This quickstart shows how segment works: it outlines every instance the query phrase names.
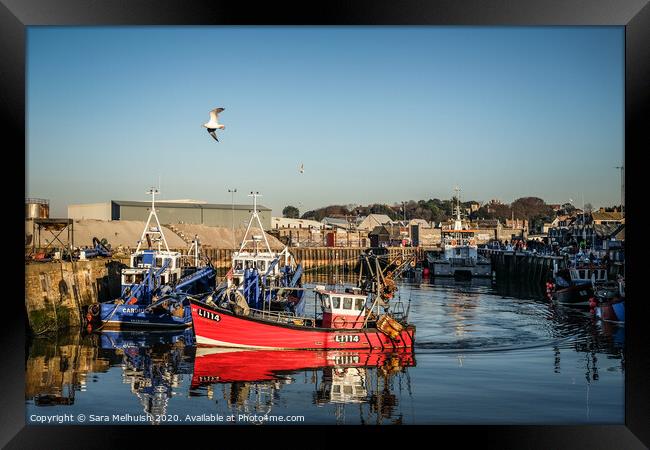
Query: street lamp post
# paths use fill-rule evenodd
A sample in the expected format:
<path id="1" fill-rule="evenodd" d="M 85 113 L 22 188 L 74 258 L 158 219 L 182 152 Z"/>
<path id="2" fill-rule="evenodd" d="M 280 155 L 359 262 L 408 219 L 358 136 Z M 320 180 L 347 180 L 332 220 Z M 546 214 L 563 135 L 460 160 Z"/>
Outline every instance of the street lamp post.
<path id="1" fill-rule="evenodd" d="M 228 189 L 228 192 L 231 193 L 231 210 L 232 214 L 231 223 L 231 227 L 233 243 L 233 251 L 237 250 L 236 249 L 234 229 L 234 195 L 237 191 L 236 187 L 233 189 Z"/>
<path id="2" fill-rule="evenodd" d="M 624 201 L 624 166 L 618 166 L 614 168 L 621 170 L 620 171 L 621 189 L 621 216 L 625 217 L 624 216 L 624 205 L 623 207 Z"/>

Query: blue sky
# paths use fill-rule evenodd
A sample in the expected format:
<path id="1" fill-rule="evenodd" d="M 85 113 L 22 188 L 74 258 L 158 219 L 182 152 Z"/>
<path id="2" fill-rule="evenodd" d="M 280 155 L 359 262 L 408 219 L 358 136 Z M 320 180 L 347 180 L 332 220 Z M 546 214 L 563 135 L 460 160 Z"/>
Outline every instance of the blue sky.
<path id="1" fill-rule="evenodd" d="M 52 27 L 28 27 L 26 196 L 50 199 L 53 215 L 66 217 L 68 204 L 106 201 L 112 199 L 146 200 L 145 191 L 161 177 L 161 199 L 190 198 L 230 204 L 229 188 L 237 188 L 236 203 L 248 200 L 243 194 L 255 189 L 263 194 L 261 201 L 277 214 L 290 203 L 303 211 L 330 204 L 391 203 L 409 199 L 450 198 L 455 185 L 461 185 L 463 199 L 511 201 L 520 196 L 535 195 L 549 202 L 590 202 L 595 206 L 619 203 L 620 191 L 619 166 L 624 154 L 624 28 L 618 27 Z M 203 127 L 210 109 L 224 107 L 220 120 L 226 127 L 217 144 Z"/>

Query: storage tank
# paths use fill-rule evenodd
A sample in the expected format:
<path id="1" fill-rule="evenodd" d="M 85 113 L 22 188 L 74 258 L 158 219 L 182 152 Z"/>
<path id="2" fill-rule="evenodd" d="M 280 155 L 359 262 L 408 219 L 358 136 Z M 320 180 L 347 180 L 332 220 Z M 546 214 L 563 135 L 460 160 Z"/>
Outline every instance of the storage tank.
<path id="1" fill-rule="evenodd" d="M 49 218 L 49 200 L 44 199 L 30 198 L 26 198 L 25 206 L 26 206 L 25 213 L 26 211 L 26 219 L 45 218 Z"/>

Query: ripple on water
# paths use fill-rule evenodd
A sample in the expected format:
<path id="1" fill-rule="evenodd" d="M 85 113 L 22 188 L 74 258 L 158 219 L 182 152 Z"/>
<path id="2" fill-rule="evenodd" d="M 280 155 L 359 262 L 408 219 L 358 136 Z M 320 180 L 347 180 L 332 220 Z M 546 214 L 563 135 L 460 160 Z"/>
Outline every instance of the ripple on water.
<path id="1" fill-rule="evenodd" d="M 402 301 L 410 303 L 410 321 L 417 326 L 415 348 L 418 354 L 437 353 L 480 353 L 522 350 L 549 347 L 562 349 L 593 344 L 595 331 L 592 317 L 582 310 L 558 307 L 544 299 L 508 297 L 498 292 L 493 285 L 483 282 L 473 286 L 471 282 L 458 285 L 446 280 L 442 285 L 402 283 L 400 290 Z"/>

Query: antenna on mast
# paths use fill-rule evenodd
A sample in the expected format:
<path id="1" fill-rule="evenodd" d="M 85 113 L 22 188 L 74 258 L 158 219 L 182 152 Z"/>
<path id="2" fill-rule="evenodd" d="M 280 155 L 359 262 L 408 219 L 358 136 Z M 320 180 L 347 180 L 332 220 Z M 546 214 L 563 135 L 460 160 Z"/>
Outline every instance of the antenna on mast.
<path id="1" fill-rule="evenodd" d="M 162 228 L 156 213 L 155 206 L 155 195 L 159 193 L 159 190 L 152 186 L 146 193 L 152 196 L 151 203 L 151 209 L 146 223 L 142 234 L 137 246 L 136 251 L 139 251 L 142 244 L 144 240 L 145 236 L 152 235 L 159 235 L 154 239 L 158 241 L 159 249 L 160 251 L 160 244 L 161 240 L 164 243 L 166 251 L 170 251 L 165 237 L 162 231 Z M 153 231 L 149 229 L 149 225 L 151 222 L 152 217 L 154 218 L 157 226 L 157 228 Z"/>
<path id="2" fill-rule="evenodd" d="M 239 252 L 242 252 L 248 242 L 252 242 L 256 245 L 256 236 L 253 236 L 251 240 L 247 239 L 250 230 L 254 220 L 257 220 L 257 223 L 262 233 L 262 237 L 265 243 L 266 247 L 266 252 L 272 253 L 271 249 L 265 234 L 264 229 L 261 223 L 257 209 L 257 197 L 263 196 L 257 192 L 253 193 L 252 191 L 248 196 L 253 198 L 253 212 L 250 219 L 240 247 Z"/>

